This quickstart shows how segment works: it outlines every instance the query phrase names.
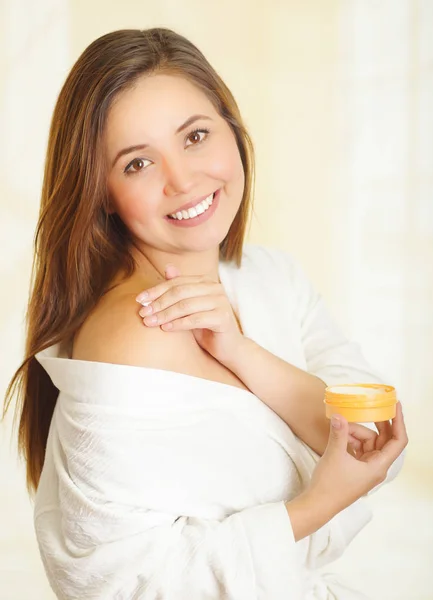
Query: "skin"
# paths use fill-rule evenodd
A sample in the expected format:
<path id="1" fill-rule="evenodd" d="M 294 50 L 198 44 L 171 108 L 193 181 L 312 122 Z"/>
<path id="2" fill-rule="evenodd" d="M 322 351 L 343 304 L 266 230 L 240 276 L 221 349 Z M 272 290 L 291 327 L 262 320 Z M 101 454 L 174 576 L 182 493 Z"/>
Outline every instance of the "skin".
<path id="1" fill-rule="evenodd" d="M 219 115 L 206 95 L 188 81 L 180 77 L 160 74 L 142 77 L 134 87 L 121 95 L 109 112 L 106 133 L 106 146 L 109 165 L 108 186 L 112 202 L 112 210 L 117 212 L 132 234 L 139 250 L 135 255 L 141 271 L 152 267 L 162 274 L 167 263 L 175 264 L 184 275 L 201 275 L 218 282 L 218 258 L 219 245 L 226 235 L 241 203 L 244 187 L 244 171 L 234 135 L 226 121 Z M 163 217 L 190 201 L 206 196 L 221 188 L 219 206 L 212 218 L 198 227 L 184 228 L 174 226 Z M 146 149 L 135 151 L 121 157 L 111 166 L 119 150 L 139 144 L 149 144 Z M 175 134 L 176 130 L 193 115 L 202 115 L 210 118 L 197 120 L 182 132 Z M 209 134 L 192 132 L 197 129 L 209 129 Z M 134 159 L 128 174 L 124 171 Z"/>

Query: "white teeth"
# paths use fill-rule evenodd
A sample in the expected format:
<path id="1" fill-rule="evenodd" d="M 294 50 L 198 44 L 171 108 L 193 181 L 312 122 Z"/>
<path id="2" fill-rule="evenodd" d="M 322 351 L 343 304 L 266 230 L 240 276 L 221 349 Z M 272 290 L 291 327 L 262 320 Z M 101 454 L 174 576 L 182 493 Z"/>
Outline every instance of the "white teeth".
<path id="1" fill-rule="evenodd" d="M 179 220 L 193 218 L 199 215 L 204 213 L 210 206 L 213 202 L 213 194 L 210 194 L 206 199 L 199 203 L 194 207 L 187 210 L 183 210 L 169 215 L 171 218 Z"/>

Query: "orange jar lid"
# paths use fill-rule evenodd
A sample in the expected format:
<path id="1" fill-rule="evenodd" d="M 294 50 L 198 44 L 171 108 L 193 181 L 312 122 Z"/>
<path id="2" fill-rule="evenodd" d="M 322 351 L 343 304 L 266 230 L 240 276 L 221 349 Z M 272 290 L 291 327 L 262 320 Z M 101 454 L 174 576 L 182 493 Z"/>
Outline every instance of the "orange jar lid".
<path id="1" fill-rule="evenodd" d="M 327 387 L 325 391 L 325 397 L 324 402 L 329 405 L 350 408 L 365 408 L 382 407 L 394 405 L 397 401 L 395 388 L 391 386 L 382 384 L 340 384 Z"/>

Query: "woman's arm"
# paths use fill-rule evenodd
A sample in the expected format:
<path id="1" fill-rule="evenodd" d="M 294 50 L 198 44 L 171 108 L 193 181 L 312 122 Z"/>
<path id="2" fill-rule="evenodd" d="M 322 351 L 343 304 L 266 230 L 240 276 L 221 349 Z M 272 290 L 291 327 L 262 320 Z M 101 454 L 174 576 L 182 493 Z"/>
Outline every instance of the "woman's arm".
<path id="1" fill-rule="evenodd" d="M 318 454 L 322 455 L 326 447 L 329 434 L 329 421 L 326 417 L 323 401 L 326 384 L 320 379 L 286 362 L 263 348 L 250 339 L 245 337 L 241 341 L 237 353 L 224 363 L 249 389 L 265 403 L 290 427 L 295 434 Z"/>
<path id="2" fill-rule="evenodd" d="M 316 291 L 298 263 L 288 253 L 259 247 L 257 251 L 257 261 L 262 271 L 262 278 L 268 289 L 279 289 L 279 294 L 270 303 L 276 314 L 286 316 L 293 326 L 293 333 L 300 336 L 296 341 L 302 346 L 305 364 L 305 371 L 288 363 L 256 344 L 251 340 L 243 340 L 239 351 L 230 355 L 230 365 L 226 364 L 254 393 L 283 419 L 304 443 L 321 456 L 325 450 L 330 422 L 325 418 L 324 393 L 326 386 L 347 383 L 382 383 L 380 376 L 372 369 L 363 356 L 358 345 L 346 338 L 329 312 L 322 297 Z"/>
<path id="3" fill-rule="evenodd" d="M 275 334 L 295 337 L 285 342 L 302 348 L 305 371 L 288 363 L 239 333 L 229 301 L 221 285 L 202 277 L 183 277 L 175 266 L 171 273 L 166 273 L 167 280 L 137 296 L 137 301 L 151 304 L 139 312 L 148 327 L 159 326 L 165 331 L 193 330 L 195 339 L 200 346 L 235 374 L 258 397 L 286 422 L 300 439 L 320 456 L 324 453 L 329 425 L 325 415 L 323 399 L 326 386 L 335 383 L 353 383 L 377 381 L 356 345 L 346 340 L 329 316 L 323 302 L 301 270 L 289 256 L 281 252 L 271 252 L 259 247 L 255 267 L 263 272 L 260 279 L 262 288 L 267 290 L 280 288 L 280 293 L 270 303 L 276 316 L 270 327 L 280 328 L 279 317 L 291 323 L 291 327 Z M 251 281 L 251 292 L 258 283 L 256 278 Z M 258 301 L 265 300 L 262 294 Z"/>

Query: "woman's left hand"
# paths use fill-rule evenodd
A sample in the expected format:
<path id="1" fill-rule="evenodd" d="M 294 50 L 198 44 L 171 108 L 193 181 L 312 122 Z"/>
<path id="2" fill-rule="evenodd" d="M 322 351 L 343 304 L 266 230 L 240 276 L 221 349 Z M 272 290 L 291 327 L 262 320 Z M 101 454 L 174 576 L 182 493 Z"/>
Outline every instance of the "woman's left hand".
<path id="1" fill-rule="evenodd" d="M 164 331 L 172 331 L 191 330 L 198 344 L 220 362 L 229 361 L 238 351 L 243 336 L 238 327 L 232 308 L 222 285 L 204 276 L 196 276 L 182 277 L 176 267 L 170 265 L 166 270 L 166 276 L 167 280 L 139 294 L 135 300 L 144 306 L 139 312 L 146 326 L 152 327 L 159 326 Z"/>

